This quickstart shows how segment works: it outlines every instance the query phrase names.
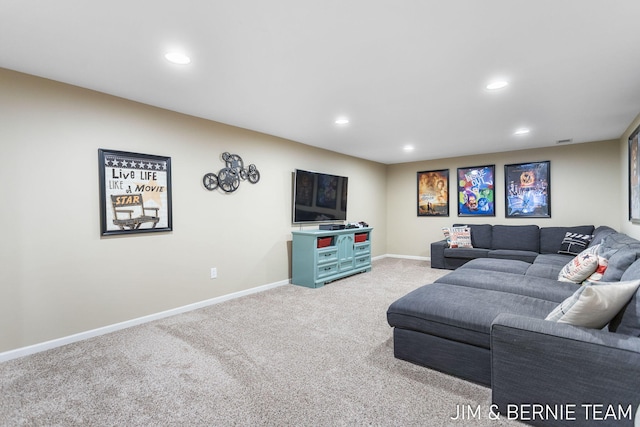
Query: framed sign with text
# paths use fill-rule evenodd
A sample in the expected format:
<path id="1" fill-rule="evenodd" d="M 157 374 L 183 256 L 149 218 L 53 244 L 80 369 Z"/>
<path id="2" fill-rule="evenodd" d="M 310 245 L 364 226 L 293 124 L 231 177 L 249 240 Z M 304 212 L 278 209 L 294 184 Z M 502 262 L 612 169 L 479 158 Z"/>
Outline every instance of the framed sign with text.
<path id="1" fill-rule="evenodd" d="M 169 157 L 99 149 L 100 212 L 101 224 L 101 235 L 129 234 L 172 231 L 171 183 L 171 161 Z"/>

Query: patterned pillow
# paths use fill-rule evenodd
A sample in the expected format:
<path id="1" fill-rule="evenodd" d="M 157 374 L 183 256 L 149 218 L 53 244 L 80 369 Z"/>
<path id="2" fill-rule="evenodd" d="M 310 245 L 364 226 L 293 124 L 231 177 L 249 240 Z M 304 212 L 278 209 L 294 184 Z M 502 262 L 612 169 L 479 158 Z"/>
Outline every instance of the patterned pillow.
<path id="1" fill-rule="evenodd" d="M 445 238 L 449 247 L 451 247 L 451 235 L 450 228 L 448 227 L 443 227 L 442 230 Z"/>
<path id="2" fill-rule="evenodd" d="M 581 283 L 595 272 L 598 266 L 597 245 L 596 246 L 586 249 L 579 254 L 563 267 L 558 276 L 558 280 L 566 282 Z"/>
<path id="3" fill-rule="evenodd" d="M 450 248 L 472 248 L 471 237 L 471 229 L 467 226 L 461 226 L 457 227 L 445 227 L 442 229 Z"/>
<path id="4" fill-rule="evenodd" d="M 471 229 L 466 226 L 462 227 L 453 227 L 452 230 L 453 239 L 452 239 L 459 248 L 472 248 L 471 235 Z"/>
<path id="5" fill-rule="evenodd" d="M 571 296 L 558 305 L 545 319 L 578 326 L 600 329 L 607 325 L 634 295 L 640 284 L 640 280 L 622 282 L 589 284 L 581 287 Z"/>
<path id="6" fill-rule="evenodd" d="M 601 255 L 597 254 L 598 263 L 596 269 L 585 281 L 593 282 L 597 282 L 602 280 L 604 274 L 608 266 L 608 259 Z M 598 246 L 600 245 L 595 245 Z"/>
<path id="7" fill-rule="evenodd" d="M 557 253 L 562 254 L 577 255 L 587 248 L 588 244 L 592 241 L 593 235 L 589 234 L 582 234 L 578 233 L 566 232 L 565 236 L 561 244 L 560 250 Z"/>

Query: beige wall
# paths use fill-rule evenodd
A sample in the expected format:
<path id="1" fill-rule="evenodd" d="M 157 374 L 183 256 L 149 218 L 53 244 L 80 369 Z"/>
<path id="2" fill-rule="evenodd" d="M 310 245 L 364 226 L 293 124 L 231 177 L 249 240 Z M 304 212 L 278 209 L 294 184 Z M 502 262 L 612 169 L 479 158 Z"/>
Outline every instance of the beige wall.
<path id="1" fill-rule="evenodd" d="M 290 246 L 291 218 L 292 171 L 298 167 L 349 176 L 349 221 L 368 221 L 374 229 L 373 255 L 396 254 L 404 256 L 429 257 L 429 243 L 442 237 L 441 227 L 457 222 L 553 225 L 606 224 L 640 238 L 639 226 L 627 222 L 626 146 L 628 135 L 640 122 L 640 115 L 619 140 L 385 166 L 289 141 L 163 110 L 59 83 L 0 69 L 0 140 L 2 144 L 0 179 L 2 237 L 0 252 L 0 352 L 55 339 L 263 285 L 286 281 L 290 276 Z M 98 148 L 164 155 L 172 158 L 174 232 L 104 238 L 99 237 Z M 454 175 L 457 167 L 496 164 L 497 217 L 469 219 L 456 217 L 454 181 L 450 190 L 451 213 L 448 218 L 417 218 L 416 213 L 416 171 L 449 168 Z M 551 160 L 552 219 L 504 219 L 503 164 Z M 261 179 L 256 186 L 244 181 L 236 193 L 209 192 L 202 187 L 202 175 L 221 169 L 220 154 L 226 151 L 237 154 L 260 169 Z M 219 279 L 209 279 L 209 268 L 217 266 Z"/>
<path id="2" fill-rule="evenodd" d="M 484 223 L 513 225 L 520 224 L 537 224 L 541 226 L 558 226 L 588 224 L 600 225 L 605 224 L 620 230 L 621 224 L 619 209 L 623 192 L 619 181 L 620 147 L 618 140 L 560 146 L 541 149 L 523 150 L 508 152 L 393 165 L 388 167 L 388 212 L 389 222 L 387 247 L 388 253 L 426 257 L 430 256 L 430 243 L 443 238 L 441 228 L 456 223 Z M 523 219 L 505 218 L 504 189 L 504 164 L 551 160 L 551 219 Z M 495 195 L 497 216 L 472 218 L 457 216 L 455 175 L 458 167 L 482 166 L 495 163 L 496 169 Z M 417 171 L 444 169 L 450 169 L 450 187 L 449 191 L 450 217 L 417 217 L 417 198 L 416 177 Z"/>
<path id="3" fill-rule="evenodd" d="M 373 256 L 386 253 L 386 217 L 385 204 L 386 166 L 314 148 L 289 141 L 163 110 L 51 81 L 0 69 L 0 139 L 2 146 L 0 176 L 2 200 L 0 216 L 3 232 L 0 254 L 0 352 L 82 332 L 247 289 L 289 280 L 291 230 L 300 228 L 291 224 L 292 172 L 296 167 L 349 176 L 349 220 L 369 222 L 374 228 Z M 173 232 L 103 238 L 99 236 L 98 148 L 171 156 L 173 180 Z M 226 151 L 240 155 L 247 164 L 255 163 L 262 175 L 258 184 L 243 182 L 235 193 L 208 192 L 202 185 L 202 176 L 225 166 L 219 156 Z M 210 267 L 218 268 L 218 279 L 209 279 Z"/>

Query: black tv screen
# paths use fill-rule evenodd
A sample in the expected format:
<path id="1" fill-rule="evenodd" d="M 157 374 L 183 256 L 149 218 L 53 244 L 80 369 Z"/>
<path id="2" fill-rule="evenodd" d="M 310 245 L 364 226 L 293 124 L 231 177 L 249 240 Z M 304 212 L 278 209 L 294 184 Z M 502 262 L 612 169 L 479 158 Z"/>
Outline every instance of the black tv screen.
<path id="1" fill-rule="evenodd" d="M 296 169 L 294 178 L 293 201 L 293 223 L 335 221 L 345 221 L 347 217 L 347 195 L 348 179 L 347 177 Z"/>

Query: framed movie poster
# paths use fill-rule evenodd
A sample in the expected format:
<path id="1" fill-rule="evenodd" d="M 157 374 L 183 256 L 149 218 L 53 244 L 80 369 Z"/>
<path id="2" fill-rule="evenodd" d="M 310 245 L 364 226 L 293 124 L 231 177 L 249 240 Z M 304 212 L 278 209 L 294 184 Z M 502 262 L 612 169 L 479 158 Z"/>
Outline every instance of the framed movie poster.
<path id="1" fill-rule="evenodd" d="M 546 218 L 551 218 L 550 179 L 550 161 L 505 165 L 505 216 L 508 218 L 527 217 Z"/>
<path id="2" fill-rule="evenodd" d="M 495 216 L 495 205 L 494 196 L 495 187 L 494 183 L 495 173 L 495 165 L 486 165 L 488 166 L 469 167 L 457 169 L 458 186 L 458 216 Z"/>
<path id="3" fill-rule="evenodd" d="M 631 134 L 629 141 L 628 155 L 629 161 L 629 220 L 635 223 L 640 223 L 640 155 L 639 151 L 640 127 Z"/>
<path id="4" fill-rule="evenodd" d="M 99 149 L 100 212 L 101 220 L 101 235 L 128 234 L 168 231 L 172 230 L 171 179 L 171 162 L 169 157 Z"/>
<path id="5" fill-rule="evenodd" d="M 449 216 L 449 169 L 444 170 L 438 170 L 417 172 L 417 216 Z"/>

